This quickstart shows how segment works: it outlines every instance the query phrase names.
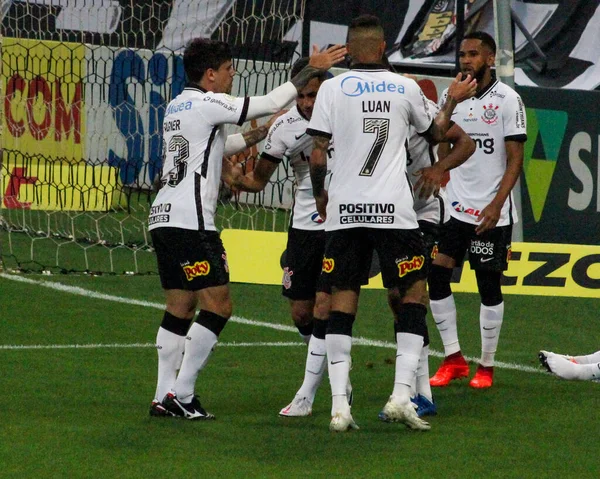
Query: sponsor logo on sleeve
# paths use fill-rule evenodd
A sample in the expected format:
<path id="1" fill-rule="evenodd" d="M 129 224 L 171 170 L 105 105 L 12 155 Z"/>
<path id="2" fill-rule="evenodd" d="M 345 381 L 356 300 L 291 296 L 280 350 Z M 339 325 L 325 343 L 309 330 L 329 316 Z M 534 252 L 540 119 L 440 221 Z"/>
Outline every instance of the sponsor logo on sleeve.
<path id="1" fill-rule="evenodd" d="M 195 278 L 201 276 L 207 276 L 210 271 L 210 264 L 205 260 L 200 262 L 196 262 L 192 265 L 183 266 L 183 270 L 185 274 L 188 281 L 191 281 Z"/>
<path id="2" fill-rule="evenodd" d="M 403 277 L 409 273 L 415 271 L 421 270 L 424 264 L 424 256 L 420 255 L 421 256 L 413 256 L 413 259 L 396 260 L 399 272 L 399 277 Z"/>

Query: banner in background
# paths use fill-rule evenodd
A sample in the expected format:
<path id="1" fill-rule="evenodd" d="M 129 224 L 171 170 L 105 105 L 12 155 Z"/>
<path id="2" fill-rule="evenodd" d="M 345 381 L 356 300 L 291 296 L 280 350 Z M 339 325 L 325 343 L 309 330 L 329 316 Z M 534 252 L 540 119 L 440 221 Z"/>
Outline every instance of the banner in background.
<path id="1" fill-rule="evenodd" d="M 600 246 L 578 246 L 554 244 L 528 243 L 513 243 L 511 260 L 508 268 L 503 277 L 503 292 L 507 294 L 581 297 L 600 298 Z M 279 285 L 282 280 L 283 272 L 280 265 L 280 259 L 286 247 L 287 233 L 280 233 L 227 229 L 222 232 L 221 236 L 226 249 L 232 282 Z M 477 292 L 477 285 L 474 273 L 466 261 L 462 270 L 456 269 L 452 291 L 473 293 Z M 367 288 L 383 288 L 380 273 L 371 279 Z"/>
<path id="2" fill-rule="evenodd" d="M 520 87 L 519 92 L 527 109 L 528 125 L 528 141 L 525 146 L 523 194 L 522 208 L 524 239 L 531 242 L 542 241 L 551 243 L 600 244 L 600 154 L 599 150 L 600 134 L 598 128 L 598 106 L 600 102 L 600 92 L 590 91 Z"/>

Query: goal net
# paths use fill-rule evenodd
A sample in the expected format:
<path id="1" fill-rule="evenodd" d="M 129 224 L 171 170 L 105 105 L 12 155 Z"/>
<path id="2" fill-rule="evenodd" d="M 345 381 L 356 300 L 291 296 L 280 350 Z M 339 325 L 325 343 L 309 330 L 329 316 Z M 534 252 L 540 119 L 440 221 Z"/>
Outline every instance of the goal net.
<path id="1" fill-rule="evenodd" d="M 161 128 L 166 104 L 184 89 L 185 78 L 181 53 L 188 40 L 197 36 L 227 41 L 233 48 L 236 74 L 233 95 L 262 95 L 288 79 L 290 66 L 299 56 L 304 0 L 2 0 L 1 48 L 2 68 L 0 81 L 2 99 L 0 181 L 0 265 L 3 269 L 27 272 L 151 273 L 157 270 L 146 223 L 148 211 L 154 196 L 153 185 L 163 166 Z M 223 187 L 217 214 L 218 227 L 284 231 L 287 225 L 293 187 L 293 174 L 282 164 L 263 193 L 234 195 Z M 261 146 L 243 152 L 244 166 L 250 171 Z M 249 121 L 240 130 L 244 131 L 259 125 Z"/>

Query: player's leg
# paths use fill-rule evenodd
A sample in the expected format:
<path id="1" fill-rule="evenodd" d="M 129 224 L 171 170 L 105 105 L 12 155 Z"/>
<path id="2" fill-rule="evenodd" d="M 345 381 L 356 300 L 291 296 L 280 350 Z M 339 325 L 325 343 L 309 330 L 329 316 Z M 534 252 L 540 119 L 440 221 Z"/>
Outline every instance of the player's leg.
<path id="1" fill-rule="evenodd" d="M 217 233 L 209 232 L 200 232 L 201 243 L 196 254 L 200 260 L 190 263 L 186 276 L 200 309 L 196 320 L 187 333 L 184 356 L 179 374 L 171 392 L 168 393 L 163 402 L 165 408 L 173 414 L 190 419 L 214 419 L 213 415 L 204 411 L 195 393 L 195 386 L 199 372 L 204 369 L 223 329 L 232 313 L 232 306 L 229 287 L 229 274 L 225 250 Z"/>
<path id="2" fill-rule="evenodd" d="M 327 352 L 328 368 L 332 394 L 332 405 L 330 429 L 334 431 L 345 431 L 357 427 L 350 412 L 347 388 L 351 363 L 352 329 L 356 315 L 361 282 L 363 281 L 364 273 L 370 267 L 372 247 L 366 238 L 364 228 L 353 228 L 328 232 L 323 263 L 323 274 L 326 278 L 325 282 L 332 287 L 331 306 L 325 339 Z"/>
<path id="3" fill-rule="evenodd" d="M 424 338 L 424 342 L 415 379 L 414 390 L 414 394 L 411 400 L 417 407 L 417 415 L 421 417 L 429 415 L 435 415 L 437 411 L 433 398 L 429 375 L 429 334 L 427 330 Z M 419 220 L 419 226 L 421 230 L 425 244 L 425 260 L 429 277 L 433 260 L 437 256 L 441 225 L 423 220 Z M 428 302 L 429 298 L 425 301 Z"/>
<path id="4" fill-rule="evenodd" d="M 312 331 L 308 344 L 308 350 L 305 365 L 304 379 L 302 384 L 291 403 L 280 411 L 280 416 L 293 417 L 309 416 L 312 412 L 312 406 L 317 391 L 322 381 L 326 365 L 326 350 L 325 337 L 329 313 L 330 295 L 323 292 L 317 292 L 314 307 L 314 319 Z"/>
<path id="5" fill-rule="evenodd" d="M 504 305 L 501 287 L 501 280 L 502 272 L 507 269 L 510 252 L 512 229 L 511 225 L 495 228 L 479 236 L 473 235 L 471 240 L 469 260 L 472 269 L 475 270 L 479 294 L 481 299 L 480 314 L 481 352 L 480 363 L 474 376 L 470 382 L 470 386 L 476 388 L 487 388 L 493 385 L 494 363 L 504 316 Z"/>
<path id="6" fill-rule="evenodd" d="M 314 324 L 313 311 L 315 302 L 313 298 L 309 300 L 290 300 L 290 307 L 292 319 L 303 341 L 307 344 L 309 343 L 313 330 L 313 322 Z"/>
<path id="7" fill-rule="evenodd" d="M 150 416 L 164 416 L 169 415 L 162 404 L 162 400 L 174 384 L 183 358 L 186 334 L 190 327 L 195 313 L 196 302 L 193 292 L 185 291 L 186 284 L 182 279 L 181 268 L 176 246 L 181 239 L 179 235 L 188 235 L 185 231 L 169 228 L 159 228 L 151 232 L 153 244 L 156 251 L 159 275 L 166 299 L 166 308 L 163 314 L 163 318 L 157 333 L 156 342 L 158 357 L 158 373 L 155 394 L 150 410 Z"/>
<path id="8" fill-rule="evenodd" d="M 452 219 L 443 225 L 438 249 L 438 253 L 433 261 L 428 277 L 428 281 L 431 312 L 443 343 L 445 358 L 438 370 L 430 380 L 431 385 L 437 387 L 448 385 L 451 380 L 469 376 L 469 367 L 462 354 L 458 337 L 457 322 L 457 312 L 450 284 L 453 268 L 462 263 L 467 247 L 468 236 L 465 231 L 465 224 L 452 218 Z"/>
<path id="9" fill-rule="evenodd" d="M 315 231 L 300 230 L 292 228 L 288 233 L 288 239 L 285 257 L 282 261 L 284 272 L 282 284 L 282 293 L 290 302 L 292 318 L 303 338 L 308 343 L 308 349 L 303 383 L 291 403 L 280 411 L 280 416 L 306 416 L 311 414 L 315 395 L 323 376 L 326 364 L 325 334 L 329 312 L 329 290 L 323 292 L 320 279 L 325 245 L 325 234 L 323 230 Z"/>
<path id="10" fill-rule="evenodd" d="M 321 230 L 302 230 L 294 228 L 290 228 L 285 252 L 281 264 L 284 272 L 282 282 L 282 295 L 290 301 L 292 319 L 304 341 L 308 344 L 311 337 L 314 319 L 313 312 L 318 280 L 321 272 L 323 255 L 325 243 L 325 232 Z"/>
<path id="11" fill-rule="evenodd" d="M 348 394 L 349 373 L 351 365 L 352 328 L 356 316 L 360 286 L 355 289 L 333 289 L 331 300 L 331 310 L 327 324 L 325 340 L 328 364 L 328 370 L 332 395 L 332 405 L 331 414 L 332 418 L 330 429 L 337 432 L 345 431 L 352 428 L 357 428 L 351 415 Z"/>
<path id="12" fill-rule="evenodd" d="M 600 362 L 585 364 L 580 364 L 566 358 L 565 356 L 545 351 L 541 351 L 539 357 L 542 364 L 548 371 L 564 379 L 571 380 L 600 380 Z"/>
<path id="13" fill-rule="evenodd" d="M 572 358 L 576 363 L 581 364 L 595 364 L 600 363 L 600 351 L 597 351 L 597 352 L 587 355 L 576 356 L 572 356 Z"/>
<path id="14" fill-rule="evenodd" d="M 428 335 L 426 319 L 426 286 L 427 268 L 425 262 L 425 245 L 419 230 L 373 230 L 372 235 L 381 266 L 383 284 L 388 290 L 388 302 L 394 317 L 394 329 L 397 346 L 393 392 L 379 417 L 385 421 L 405 423 L 410 429 L 426 430 L 430 428 L 429 424 L 419 418 L 411 401 L 412 387 L 417 371 L 425 339 Z M 397 258 L 404 258 L 399 262 Z"/>

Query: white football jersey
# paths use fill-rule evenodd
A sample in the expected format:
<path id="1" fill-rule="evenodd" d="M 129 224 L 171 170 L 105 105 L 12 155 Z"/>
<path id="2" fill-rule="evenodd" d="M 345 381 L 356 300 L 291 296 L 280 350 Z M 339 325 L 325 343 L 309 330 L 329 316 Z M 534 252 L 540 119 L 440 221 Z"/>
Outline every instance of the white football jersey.
<path id="1" fill-rule="evenodd" d="M 411 125 L 407 151 L 407 170 L 410 180 L 414 184 L 420 177 L 414 174 L 421 169 L 432 166 L 437 160 L 437 145 L 432 145 L 422 136 L 418 134 L 415 128 Z M 430 196 L 426 198 L 419 198 L 419 191 L 415 192 L 414 207 L 418 221 L 425 221 L 436 224 L 441 224 L 449 220 L 450 215 L 444 190 L 442 188 L 438 194 Z M 437 115 L 439 108 L 434 102 L 428 100 L 433 116 Z"/>
<path id="2" fill-rule="evenodd" d="M 527 138 L 526 131 L 526 114 L 524 105 L 520 97 L 513 89 L 499 81 L 494 79 L 488 88 L 477 95 L 458 104 L 451 118 L 476 142 L 476 151 L 464 164 L 450 171 L 450 180 L 447 186 L 447 194 L 450 205 L 450 212 L 452 216 L 464 222 L 475 224 L 479 214 L 495 197 L 507 166 L 505 140 L 525 142 Z M 512 191 L 502 208 L 497 226 L 505 226 L 518 222 Z M 440 104 L 444 103 L 447 93 L 446 89 L 440 100 Z"/>
<path id="3" fill-rule="evenodd" d="M 359 227 L 394 229 L 416 229 L 418 225 L 413 206 L 412 187 L 406 171 L 406 154 L 405 145 L 411 123 L 421 134 L 431 126 L 433 116 L 425 97 L 417 83 L 410 79 L 388 71 L 380 65 L 355 65 L 353 69 L 323 83 L 318 93 L 308 130 L 308 134 L 334 138 L 336 159 L 333 164 L 327 209 L 326 231 Z"/>
<path id="4" fill-rule="evenodd" d="M 225 124 L 241 124 L 245 121 L 249 98 L 237 98 L 224 94 L 207 92 L 197 87 L 186 87 L 183 92 L 168 104 L 163 123 L 163 171 L 161 179 L 162 186 L 155 199 L 151 208 L 149 218 L 149 230 L 160 227 L 174 227 L 195 230 L 216 230 L 214 221 L 222 170 L 222 160 L 226 138 Z"/>
<path id="5" fill-rule="evenodd" d="M 297 107 L 292 107 L 290 111 L 283 115 L 271 126 L 261 154 L 263 158 L 278 163 L 285 159 L 291 165 L 295 175 L 295 192 L 290 227 L 305 230 L 324 230 L 323 221 L 317 212 L 312 190 L 309 166 L 309 161 L 313 146 L 313 138 L 305 133 L 309 123 L 307 119 L 301 115 Z M 332 152 L 332 146 L 328 152 Z"/>

